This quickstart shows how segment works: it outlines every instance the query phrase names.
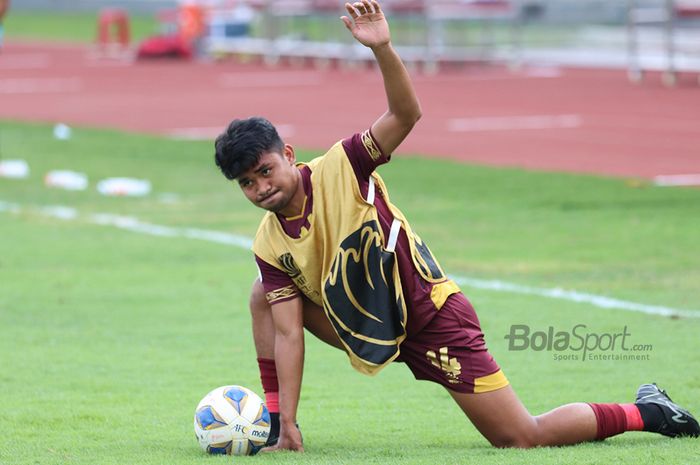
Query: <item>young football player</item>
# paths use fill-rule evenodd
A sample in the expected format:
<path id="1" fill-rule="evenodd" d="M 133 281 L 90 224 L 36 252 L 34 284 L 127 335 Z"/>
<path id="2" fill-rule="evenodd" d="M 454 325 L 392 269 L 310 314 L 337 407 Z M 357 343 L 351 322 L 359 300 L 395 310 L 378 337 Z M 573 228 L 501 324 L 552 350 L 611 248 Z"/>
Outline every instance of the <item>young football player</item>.
<path id="1" fill-rule="evenodd" d="M 282 141 L 271 122 L 259 117 L 234 120 L 216 140 L 216 162 L 227 179 L 236 181 L 250 202 L 268 211 L 259 225 L 253 248 L 261 276 L 253 285 L 250 306 L 255 345 L 266 402 L 273 417 L 270 448 L 303 451 L 302 437 L 296 423 L 304 362 L 304 327 L 325 342 L 346 352 L 353 367 L 364 374 L 375 374 L 394 360 L 405 363 L 417 378 L 442 384 L 483 436 L 496 447 L 523 447 L 567 445 L 609 437 L 630 430 L 646 430 L 670 436 L 699 436 L 698 422 L 654 384 L 641 385 L 634 403 L 618 404 L 572 403 L 535 417 L 527 411 L 487 349 L 475 310 L 456 284 L 448 278 L 430 250 L 391 201 L 386 186 L 374 169 L 385 163 L 421 117 L 421 109 L 408 74 L 391 43 L 388 24 L 377 1 L 365 0 L 345 5 L 348 15 L 341 19 L 357 41 L 371 49 L 382 75 L 389 107 L 368 129 L 335 143 L 328 152 L 306 164 L 296 162 L 293 148 Z"/>

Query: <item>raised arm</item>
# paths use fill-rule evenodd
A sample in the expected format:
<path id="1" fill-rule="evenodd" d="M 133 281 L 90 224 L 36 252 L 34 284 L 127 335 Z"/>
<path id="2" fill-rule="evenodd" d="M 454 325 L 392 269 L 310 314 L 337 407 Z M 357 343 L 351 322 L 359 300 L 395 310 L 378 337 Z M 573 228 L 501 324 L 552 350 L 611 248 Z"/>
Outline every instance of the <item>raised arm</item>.
<path id="1" fill-rule="evenodd" d="M 341 19 L 355 39 L 372 50 L 381 71 L 388 103 L 388 109 L 371 127 L 372 133 L 382 149 L 386 154 L 390 154 L 396 149 L 409 133 L 421 116 L 421 108 L 408 73 L 400 58 L 391 43 L 389 26 L 377 0 L 365 0 L 351 4 L 346 2 L 345 6 L 350 17 L 344 15 Z"/>

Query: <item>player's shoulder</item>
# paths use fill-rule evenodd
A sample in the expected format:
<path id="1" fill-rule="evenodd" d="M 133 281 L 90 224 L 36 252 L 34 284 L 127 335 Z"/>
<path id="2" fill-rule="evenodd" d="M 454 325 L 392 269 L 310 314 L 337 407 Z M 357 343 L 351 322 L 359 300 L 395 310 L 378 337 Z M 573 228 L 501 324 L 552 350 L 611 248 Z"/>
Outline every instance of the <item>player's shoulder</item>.
<path id="1" fill-rule="evenodd" d="M 333 162 L 346 156 L 345 148 L 343 143 L 345 139 L 338 141 L 334 144 L 323 154 L 315 158 L 306 164 L 312 169 L 312 173 L 316 169 L 321 168 L 328 164 Z"/>
<path id="2" fill-rule="evenodd" d="M 268 211 L 267 210 L 261 219 L 258 226 L 258 233 L 262 230 L 266 229 L 267 228 L 272 224 L 274 224 L 274 220 L 276 219 L 275 213 Z"/>
<path id="3" fill-rule="evenodd" d="M 266 242 L 269 238 L 269 237 L 274 235 L 276 230 L 275 226 L 278 222 L 273 212 L 267 211 L 260 221 L 254 239 L 254 248 L 261 242 Z"/>

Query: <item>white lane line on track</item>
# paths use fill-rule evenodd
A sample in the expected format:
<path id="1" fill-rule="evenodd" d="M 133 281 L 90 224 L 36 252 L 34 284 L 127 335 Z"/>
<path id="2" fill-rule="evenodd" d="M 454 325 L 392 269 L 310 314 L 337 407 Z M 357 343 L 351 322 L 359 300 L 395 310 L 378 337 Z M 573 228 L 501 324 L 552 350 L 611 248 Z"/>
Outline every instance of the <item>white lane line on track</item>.
<path id="1" fill-rule="evenodd" d="M 449 73 L 434 75 L 429 75 L 419 74 L 413 77 L 414 82 L 447 83 L 452 83 L 457 82 L 461 83 L 468 82 L 478 82 L 485 81 L 489 82 L 502 81 L 515 81 L 529 79 L 553 79 L 562 77 L 564 73 L 560 68 L 552 66 L 544 66 L 542 67 L 531 67 L 523 70 L 512 72 L 484 72 L 480 74 L 472 73 Z M 369 82 L 371 78 L 374 83 L 374 77 L 366 77 L 365 80 Z"/>
<path id="2" fill-rule="evenodd" d="M 325 80 L 323 76 L 318 73 L 302 72 L 284 72 L 280 73 L 248 73 L 226 74 L 221 75 L 218 80 L 220 86 L 226 88 L 248 88 L 271 87 L 294 87 L 317 86 L 322 84 Z"/>
<path id="3" fill-rule="evenodd" d="M 172 129 L 165 132 L 166 136 L 172 139 L 179 140 L 212 140 L 220 134 L 224 128 L 223 126 L 215 126 L 213 127 L 193 127 Z"/>
<path id="4" fill-rule="evenodd" d="M 211 127 L 201 127 L 179 128 L 166 131 L 165 135 L 171 139 L 180 140 L 214 140 L 225 128 L 225 126 L 215 126 Z M 293 136 L 295 132 L 295 126 L 288 124 L 276 124 L 275 126 L 280 137 L 284 139 Z"/>
<path id="5" fill-rule="evenodd" d="M 454 275 L 450 276 L 458 285 L 479 289 L 536 296 L 587 304 L 603 309 L 628 311 L 668 317 L 700 318 L 700 310 L 679 309 L 665 306 L 651 305 L 612 298 L 604 296 L 557 288 L 548 289 L 527 286 L 496 280 L 486 280 Z M 190 228 L 182 228 L 158 225 L 141 221 L 133 217 L 103 213 L 87 216 L 87 221 L 93 224 L 116 227 L 123 230 L 160 237 L 181 238 L 193 239 L 233 246 L 249 251 L 253 241 L 249 237 L 218 231 Z M 36 209 L 40 214 L 65 220 L 79 219 L 78 211 L 70 207 L 58 206 L 47 206 Z M 0 212 L 21 213 L 24 209 L 18 204 L 0 200 Z"/>
<path id="6" fill-rule="evenodd" d="M 30 53 L 22 54 L 18 53 L 12 54 L 3 53 L 0 57 L 0 70 L 17 70 L 40 69 L 45 69 L 49 67 L 51 63 L 51 60 L 49 54 L 39 53 Z"/>
<path id="7" fill-rule="evenodd" d="M 495 131 L 530 130 L 557 129 L 569 129 L 581 127 L 583 125 L 581 116 L 574 114 L 566 114 L 562 115 L 535 115 L 513 116 L 472 117 L 449 119 L 447 125 L 450 132 L 472 132 Z"/>
<path id="8" fill-rule="evenodd" d="M 0 79 L 0 94 L 29 94 L 52 93 L 75 93 L 80 91 L 83 87 L 82 79 L 75 77 L 70 78 L 10 78 Z"/>

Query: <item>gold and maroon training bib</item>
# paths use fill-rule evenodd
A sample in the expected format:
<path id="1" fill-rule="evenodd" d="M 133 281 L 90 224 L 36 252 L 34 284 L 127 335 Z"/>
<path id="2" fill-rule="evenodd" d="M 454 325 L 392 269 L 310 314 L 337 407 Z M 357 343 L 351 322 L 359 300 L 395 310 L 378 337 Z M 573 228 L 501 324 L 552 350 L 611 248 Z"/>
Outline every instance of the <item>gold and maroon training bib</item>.
<path id="1" fill-rule="evenodd" d="M 432 298 L 439 309 L 449 295 L 457 290 L 455 285 L 447 279 L 427 247 L 411 230 L 403 214 L 389 202 L 386 188 L 380 176 L 375 172 L 370 175 L 368 193 L 363 197 L 355 173 L 340 141 L 324 155 L 308 163 L 313 196 L 313 211 L 308 215 L 309 228 L 302 228 L 300 236 L 295 238 L 286 234 L 275 214 L 269 211 L 260 223 L 252 249 L 258 257 L 289 275 L 301 292 L 313 302 L 322 307 L 348 354 L 353 367 L 364 374 L 373 375 L 399 356 L 399 344 L 406 338 L 407 309 L 394 249 L 399 231 L 402 227 L 409 238 L 414 265 L 425 280 L 435 284 Z M 383 233 L 373 199 L 380 191 L 395 218 L 387 238 Z"/>

